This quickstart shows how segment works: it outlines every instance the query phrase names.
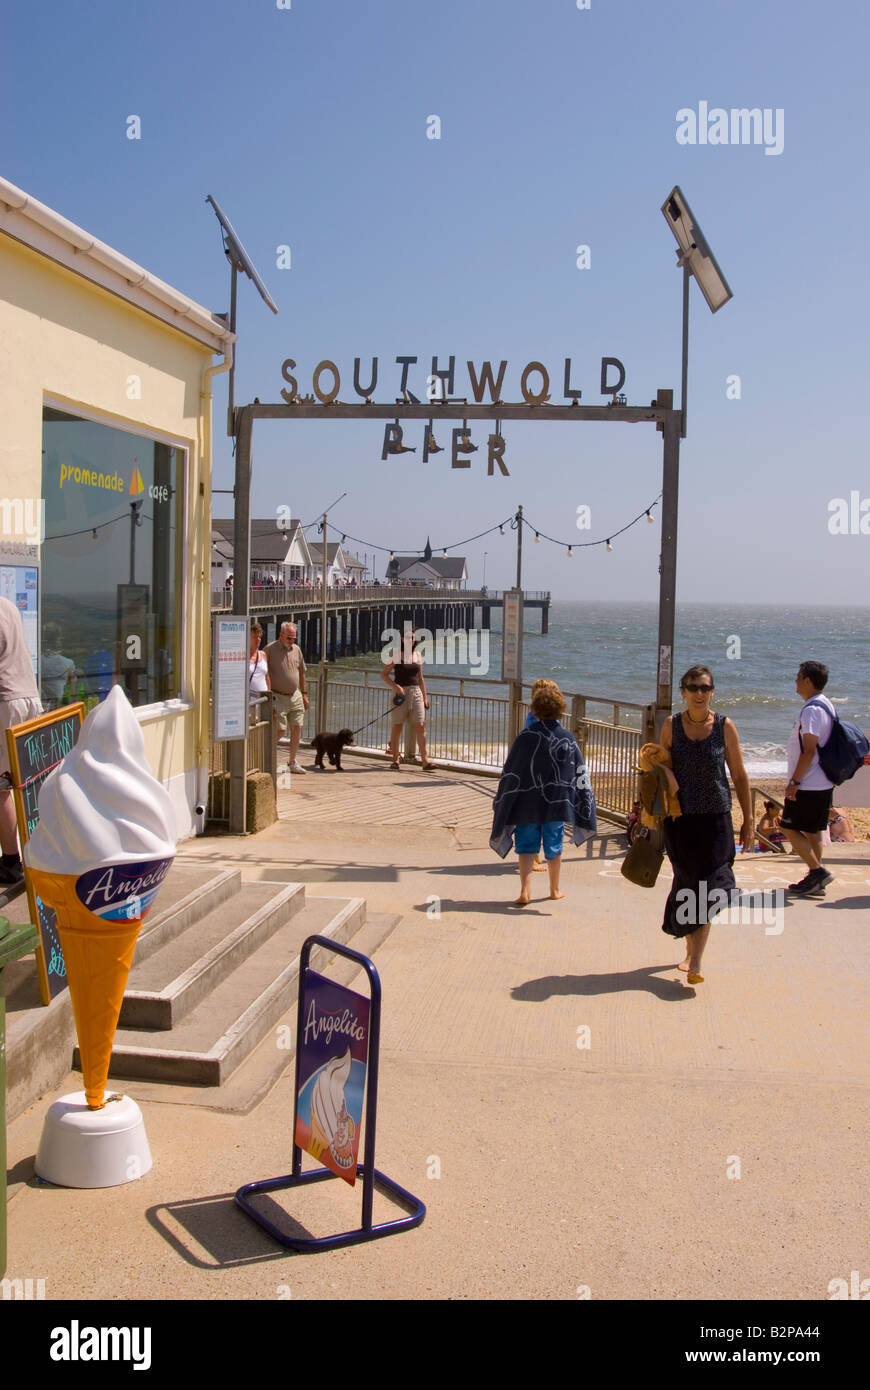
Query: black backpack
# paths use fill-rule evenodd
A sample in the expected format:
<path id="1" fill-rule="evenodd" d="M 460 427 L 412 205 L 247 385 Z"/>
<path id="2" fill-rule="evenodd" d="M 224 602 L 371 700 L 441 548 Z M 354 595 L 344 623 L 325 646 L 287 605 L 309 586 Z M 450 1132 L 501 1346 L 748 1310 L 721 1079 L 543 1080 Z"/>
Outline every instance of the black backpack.
<path id="1" fill-rule="evenodd" d="M 825 775 L 836 787 L 852 778 L 870 754 L 870 743 L 862 731 L 853 723 L 841 721 L 838 714 L 834 710 L 832 728 L 828 741 L 817 749 L 820 767 Z M 814 696 L 805 705 L 815 704 L 826 710 L 828 706 Z M 799 726 L 799 740 L 802 752 L 803 746 Z"/>

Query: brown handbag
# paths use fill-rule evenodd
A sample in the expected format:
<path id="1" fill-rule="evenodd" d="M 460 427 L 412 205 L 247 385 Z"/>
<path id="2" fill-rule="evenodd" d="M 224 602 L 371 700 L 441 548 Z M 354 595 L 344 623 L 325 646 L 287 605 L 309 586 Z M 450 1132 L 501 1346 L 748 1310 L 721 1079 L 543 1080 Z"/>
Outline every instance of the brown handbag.
<path id="1" fill-rule="evenodd" d="M 664 857 L 662 830 L 658 829 L 651 830 L 646 827 L 640 827 L 621 865 L 621 874 L 638 886 L 649 888 L 655 885 Z"/>

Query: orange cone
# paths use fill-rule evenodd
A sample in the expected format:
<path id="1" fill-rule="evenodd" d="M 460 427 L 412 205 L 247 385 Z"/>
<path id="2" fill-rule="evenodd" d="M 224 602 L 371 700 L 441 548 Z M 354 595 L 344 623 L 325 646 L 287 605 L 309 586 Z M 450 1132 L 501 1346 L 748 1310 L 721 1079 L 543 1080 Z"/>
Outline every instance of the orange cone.
<path id="1" fill-rule="evenodd" d="M 51 874 L 41 870 L 28 870 L 38 897 L 55 911 L 75 1019 L 87 1105 L 93 1109 L 103 1108 L 114 1037 L 137 938 L 141 927 L 141 917 L 116 921 L 102 919 L 83 906 L 74 890 L 79 875 Z"/>

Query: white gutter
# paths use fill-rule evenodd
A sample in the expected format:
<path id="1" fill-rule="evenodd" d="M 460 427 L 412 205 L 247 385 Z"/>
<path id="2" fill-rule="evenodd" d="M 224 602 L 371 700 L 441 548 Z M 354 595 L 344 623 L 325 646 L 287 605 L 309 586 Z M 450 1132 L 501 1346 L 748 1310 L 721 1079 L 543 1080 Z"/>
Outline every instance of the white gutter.
<path id="1" fill-rule="evenodd" d="M 234 338 L 226 323 L 197 303 L 0 176 L 0 231 L 208 347 L 214 352 L 228 353 Z M 229 364 L 221 364 L 216 370 L 226 370 Z"/>

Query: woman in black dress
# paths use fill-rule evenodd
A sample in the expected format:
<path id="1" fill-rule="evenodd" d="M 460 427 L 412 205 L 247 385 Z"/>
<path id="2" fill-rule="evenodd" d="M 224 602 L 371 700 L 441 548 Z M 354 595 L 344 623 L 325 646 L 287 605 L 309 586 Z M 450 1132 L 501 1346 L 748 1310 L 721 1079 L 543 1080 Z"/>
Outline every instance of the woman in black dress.
<path id="1" fill-rule="evenodd" d="M 715 682 L 708 666 L 696 665 L 685 673 L 679 684 L 687 709 L 669 717 L 662 729 L 661 743 L 669 752 L 679 791 L 681 816 L 663 821 L 665 847 L 673 869 L 673 883 L 667 900 L 662 930 L 675 937 L 687 937 L 686 957 L 678 968 L 687 973 L 688 984 L 702 983 L 701 962 L 713 915 L 730 904 L 730 895 L 736 886 L 733 871 L 735 847 L 731 810 L 731 794 L 725 769 L 727 763 L 741 807 L 743 820 L 739 838 L 745 850 L 751 850 L 755 836 L 749 779 L 744 767 L 737 730 L 731 720 L 709 709 Z"/>

